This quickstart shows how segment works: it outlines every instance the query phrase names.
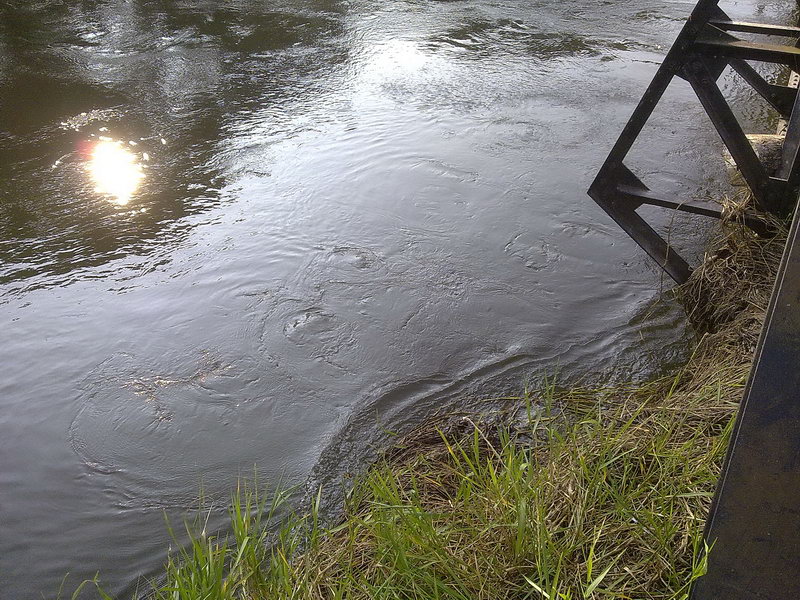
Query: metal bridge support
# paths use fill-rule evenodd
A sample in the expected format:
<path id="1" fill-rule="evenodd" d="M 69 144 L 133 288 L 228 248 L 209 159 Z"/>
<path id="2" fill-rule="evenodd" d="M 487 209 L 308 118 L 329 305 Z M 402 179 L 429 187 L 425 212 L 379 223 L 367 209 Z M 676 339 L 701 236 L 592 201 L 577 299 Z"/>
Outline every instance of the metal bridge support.
<path id="1" fill-rule="evenodd" d="M 698 579 L 690 596 L 691 600 L 795 600 L 800 598 L 800 217 L 796 214 L 792 226 L 755 356 L 755 361 L 738 415 L 722 474 L 706 526 L 705 541 L 712 546 L 706 575 Z"/>
<path id="2" fill-rule="evenodd" d="M 719 204 L 667 197 L 650 190 L 623 162 L 674 76 L 689 82 L 751 190 L 757 210 L 786 215 L 794 209 L 800 185 L 800 96 L 796 87 L 768 83 L 747 61 L 781 64 L 800 72 L 800 28 L 732 21 L 718 6 L 718 0 L 700 0 L 632 115 L 591 186 L 588 194 L 678 283 L 686 281 L 692 269 L 636 211 L 643 205 L 653 205 L 718 218 L 722 216 Z M 800 214 L 796 213 L 783 259 L 721 477 L 706 526 L 705 541 L 712 546 L 706 575 L 697 580 L 690 594 L 691 600 L 800 600 Z M 757 156 L 716 82 L 729 65 L 788 122 L 779 167 L 775 173 L 769 173 Z M 735 32 L 761 36 L 766 41 L 756 42 L 737 38 Z M 745 222 L 756 230 L 760 220 L 745 215 Z M 774 42 L 775 38 L 790 38 L 792 46 Z"/>
<path id="3" fill-rule="evenodd" d="M 670 197 L 652 192 L 623 162 L 674 77 L 680 77 L 690 84 L 730 153 L 751 191 L 758 209 L 777 214 L 785 214 L 792 210 L 800 182 L 800 114 L 797 88 L 767 82 L 747 61 L 757 61 L 786 65 L 800 72 L 800 49 L 791 45 L 745 41 L 732 34 L 738 32 L 765 36 L 769 39 L 784 38 L 800 39 L 800 28 L 732 21 L 718 6 L 719 0 L 700 0 L 640 101 L 589 189 L 589 194 L 678 284 L 687 280 L 691 272 L 690 266 L 636 211 L 641 205 L 653 205 L 716 218 L 721 218 L 721 206 L 715 203 Z M 719 88 L 716 81 L 728 65 L 732 68 L 788 122 L 780 169 L 774 174 L 769 174 L 759 159 Z M 752 216 L 745 216 L 745 222 L 758 231 L 764 224 Z"/>

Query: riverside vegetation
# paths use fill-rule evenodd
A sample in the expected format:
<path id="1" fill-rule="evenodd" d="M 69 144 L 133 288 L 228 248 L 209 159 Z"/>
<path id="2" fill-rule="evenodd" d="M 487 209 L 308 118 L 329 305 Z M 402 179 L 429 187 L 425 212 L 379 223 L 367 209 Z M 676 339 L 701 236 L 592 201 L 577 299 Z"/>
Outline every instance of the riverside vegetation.
<path id="1" fill-rule="evenodd" d="M 758 238 L 732 218 L 723 223 L 721 233 L 690 281 L 677 292 L 699 337 L 689 362 L 672 373 L 643 384 L 561 388 L 551 379 L 517 398 L 526 416 L 523 425 L 497 426 L 503 419 L 463 418 L 434 422 L 407 437 L 356 481 L 346 499 L 344 519 L 336 526 L 323 526 L 318 515 L 319 495 L 307 514 L 292 516 L 278 532 L 269 527 L 287 496 L 279 493 L 270 501 L 252 485 L 242 483 L 230 507 L 230 533 L 206 533 L 202 526 L 187 526 L 191 542 L 168 556 L 165 577 L 148 594 L 157 600 L 290 599 L 523 599 L 567 600 L 613 598 L 684 599 L 692 582 L 703 574 L 709 549 L 702 541 L 702 529 L 727 447 L 737 406 L 744 388 L 785 239 L 784 225 L 773 223 L 778 235 Z"/>

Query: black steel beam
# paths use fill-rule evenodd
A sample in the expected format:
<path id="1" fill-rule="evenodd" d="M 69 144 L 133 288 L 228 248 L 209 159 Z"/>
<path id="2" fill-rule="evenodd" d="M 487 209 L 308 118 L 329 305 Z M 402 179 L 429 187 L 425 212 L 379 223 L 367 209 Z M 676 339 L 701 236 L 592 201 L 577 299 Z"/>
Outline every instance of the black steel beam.
<path id="1" fill-rule="evenodd" d="M 711 18 L 728 18 L 719 8 L 717 0 L 699 0 L 695 6 L 685 25 L 632 114 L 590 187 L 589 194 L 617 223 L 626 232 L 677 282 L 686 281 L 691 271 L 688 265 L 635 211 L 635 206 L 623 198 L 617 190 L 618 185 L 628 185 L 640 190 L 648 190 L 624 164 L 624 160 L 673 78 L 681 73 L 687 52 L 692 48 L 695 39 Z"/>
<path id="2" fill-rule="evenodd" d="M 661 207 L 718 219 L 724 218 L 724 211 L 720 204 L 708 201 L 684 200 L 656 194 L 649 190 L 643 190 L 622 184 L 617 187 L 617 197 L 629 203 L 633 207 L 637 208 L 643 204 Z M 773 233 L 766 221 L 757 215 L 745 210 L 737 219 L 746 226 L 760 235 L 769 235 Z"/>
<path id="3" fill-rule="evenodd" d="M 747 60 L 754 60 L 787 65 L 796 70 L 800 70 L 800 49 L 793 46 L 770 44 L 738 40 L 720 39 L 716 37 L 709 36 L 698 38 L 695 44 L 696 51 L 710 56 L 736 58 Z"/>
<path id="4" fill-rule="evenodd" d="M 771 209 L 768 192 L 769 184 L 769 177 L 731 109 L 718 87 L 714 78 L 708 70 L 703 59 L 698 58 L 687 65 L 686 76 L 717 131 L 728 149 L 752 192 L 757 205 L 762 211 Z"/>
<path id="5" fill-rule="evenodd" d="M 800 597 L 800 260 L 799 217 L 795 216 L 756 353 L 754 366 L 747 384 L 705 533 L 706 542 L 713 545 L 709 557 L 707 574 L 696 581 L 690 600 L 793 600 Z"/>
<path id="6" fill-rule="evenodd" d="M 739 59 L 731 59 L 728 64 L 785 119 L 789 118 L 791 114 L 795 99 L 798 94 L 797 88 L 768 83 L 753 67 L 743 60 Z"/>
<path id="7" fill-rule="evenodd" d="M 680 211 L 720 219 L 722 216 L 722 207 L 718 203 L 689 200 L 683 200 L 660 196 L 655 194 L 649 190 L 641 190 L 625 185 L 618 185 L 617 190 L 619 197 L 633 204 L 639 205 L 644 204 L 677 210 Z"/>
<path id="8" fill-rule="evenodd" d="M 691 273 L 691 269 L 684 259 L 636 212 L 636 208 L 644 202 L 641 195 L 649 193 L 649 188 L 621 162 L 613 172 L 607 172 L 605 176 L 596 178 L 588 193 L 602 209 L 674 280 L 679 283 L 685 282 Z"/>
<path id="9" fill-rule="evenodd" d="M 746 22 L 742 22 L 720 19 L 710 19 L 709 24 L 725 31 L 731 31 L 788 37 L 796 37 L 800 36 L 800 27 L 794 27 L 766 24 Z"/>
<path id="10" fill-rule="evenodd" d="M 785 184 L 783 197 L 778 199 L 781 203 L 780 210 L 787 213 L 792 207 L 788 204 L 797 198 L 798 185 L 800 187 L 800 93 L 795 98 L 793 110 L 788 122 L 782 151 L 781 164 L 776 173 L 776 178 L 785 180 Z"/>
<path id="11" fill-rule="evenodd" d="M 775 36 L 800 37 L 800 28 L 785 27 L 733 21 L 718 7 L 718 0 L 699 0 L 686 23 L 630 117 L 589 189 L 589 195 L 678 283 L 685 281 L 690 273 L 689 265 L 635 211 L 640 205 L 648 204 L 720 219 L 722 209 L 712 203 L 679 200 L 654 194 L 623 163 L 675 75 L 681 77 L 690 83 L 752 192 L 757 207 L 763 211 L 777 213 L 785 208 L 785 199 L 800 182 L 800 95 L 796 88 L 770 83 L 745 60 L 756 60 L 800 66 L 800 49 L 789 46 L 741 41 L 727 31 L 738 31 Z M 753 148 L 716 82 L 728 64 L 790 124 L 784 149 L 785 166 L 778 177 L 771 177 Z M 744 223 L 758 233 L 768 233 L 765 221 L 746 212 L 742 217 Z"/>
<path id="12" fill-rule="evenodd" d="M 626 206 L 614 198 L 590 192 L 596 203 L 605 210 L 608 215 L 674 280 L 679 283 L 685 282 L 691 274 L 691 269 L 684 259 L 678 255 L 660 235 L 631 207 Z"/>
<path id="13" fill-rule="evenodd" d="M 601 177 L 603 173 L 616 168 L 624 159 L 674 77 L 682 68 L 685 54 L 693 44 L 694 40 L 712 16 L 721 13 L 715 0 L 700 0 L 695 7 L 681 32 L 659 68 L 609 154 L 597 177 Z"/>

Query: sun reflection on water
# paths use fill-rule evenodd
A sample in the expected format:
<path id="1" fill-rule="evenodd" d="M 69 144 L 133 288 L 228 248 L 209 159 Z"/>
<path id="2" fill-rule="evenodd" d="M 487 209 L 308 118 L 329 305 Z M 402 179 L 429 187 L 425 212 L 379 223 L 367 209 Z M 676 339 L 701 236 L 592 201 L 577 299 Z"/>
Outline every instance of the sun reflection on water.
<path id="1" fill-rule="evenodd" d="M 88 169 L 97 192 L 108 195 L 113 203 L 122 206 L 127 205 L 133 195 L 136 191 L 145 175 L 142 166 L 138 161 L 136 155 L 124 148 L 121 142 L 106 139 L 96 143 L 92 149 Z"/>

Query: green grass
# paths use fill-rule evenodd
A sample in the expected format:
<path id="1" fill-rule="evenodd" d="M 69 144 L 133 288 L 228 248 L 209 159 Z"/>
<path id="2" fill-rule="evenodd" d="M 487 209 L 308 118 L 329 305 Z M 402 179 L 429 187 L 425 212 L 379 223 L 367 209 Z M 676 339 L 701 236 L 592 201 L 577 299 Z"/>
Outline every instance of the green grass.
<path id="1" fill-rule="evenodd" d="M 188 527 L 190 543 L 168 557 L 165 582 L 154 587 L 153 596 L 159 600 L 274 599 L 470 599 L 535 598 L 565 600 L 595 598 L 686 598 L 690 583 L 704 572 L 706 551 L 700 533 L 727 444 L 736 397 L 746 378 L 746 367 L 722 369 L 699 388 L 686 370 L 674 377 L 626 389 L 602 390 L 580 389 L 560 390 L 550 384 L 527 396 L 528 404 L 543 407 L 532 414 L 526 427 L 512 431 L 485 428 L 470 421 L 446 434 L 417 436 L 365 473 L 348 496 L 345 521 L 332 528 L 321 527 L 315 507 L 305 517 L 294 517 L 276 534 L 267 526 L 286 497 L 279 495 L 269 502 L 251 485 L 241 484 L 230 508 L 230 534 L 207 534 L 201 522 Z"/>
<path id="2" fill-rule="evenodd" d="M 689 315 L 698 315 L 697 329 L 705 332 L 688 363 L 670 376 L 646 383 L 605 389 L 560 388 L 549 380 L 517 399 L 529 417 L 524 427 L 498 428 L 477 416 L 429 424 L 403 440 L 358 479 L 347 497 L 343 521 L 328 527 L 319 520 L 320 490 L 308 514 L 291 516 L 277 532 L 271 527 L 286 501 L 287 494 L 268 495 L 243 482 L 232 498 L 228 533 L 207 533 L 202 519 L 187 527 L 190 542 L 168 556 L 163 583 L 153 584 L 152 598 L 164 600 L 509 599 L 583 600 L 590 599 L 685 599 L 692 581 L 703 574 L 709 549 L 702 540 L 702 530 L 722 463 L 782 246 L 781 235 L 763 240 L 740 228 L 732 229 L 682 292 Z M 759 274 L 757 285 L 750 274 L 756 264 Z"/>

